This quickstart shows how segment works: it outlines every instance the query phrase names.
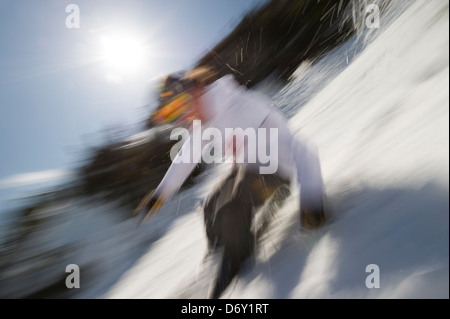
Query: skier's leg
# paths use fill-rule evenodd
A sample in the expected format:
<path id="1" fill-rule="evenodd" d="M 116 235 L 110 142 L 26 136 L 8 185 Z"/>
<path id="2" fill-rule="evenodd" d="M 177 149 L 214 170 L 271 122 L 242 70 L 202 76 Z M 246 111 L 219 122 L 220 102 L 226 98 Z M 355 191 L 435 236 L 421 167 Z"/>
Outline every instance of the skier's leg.
<path id="1" fill-rule="evenodd" d="M 242 263 L 253 253 L 255 245 L 255 237 L 251 230 L 252 223 L 255 209 L 261 206 L 275 191 L 279 186 L 287 182 L 271 174 L 266 176 L 240 170 L 236 177 L 236 181 L 234 185 L 234 191 L 230 202 L 220 208 L 217 213 L 221 222 L 221 232 L 224 249 L 224 254 L 212 293 L 212 298 L 219 298 L 221 294 L 231 282 L 238 272 Z"/>
<path id="2" fill-rule="evenodd" d="M 219 298 L 223 291 L 226 289 L 238 272 L 242 263 L 251 255 L 254 249 L 254 237 L 251 232 L 252 210 L 251 206 L 240 201 L 233 201 L 223 207 L 218 214 L 222 216 L 223 243 L 224 249 L 222 261 L 216 278 L 212 293 L 212 298 Z"/>
<path id="3" fill-rule="evenodd" d="M 255 230 L 257 240 L 261 240 L 266 233 L 275 216 L 279 210 L 284 204 L 286 200 L 291 194 L 289 182 L 283 182 L 279 181 L 281 182 L 276 190 L 266 201 L 255 217 Z"/>
<path id="4" fill-rule="evenodd" d="M 222 245 L 222 214 L 219 212 L 223 206 L 229 202 L 233 196 L 234 189 L 237 170 L 233 170 L 216 188 L 207 199 L 203 208 L 205 229 L 208 241 L 208 250 L 211 251 L 217 247 Z"/>

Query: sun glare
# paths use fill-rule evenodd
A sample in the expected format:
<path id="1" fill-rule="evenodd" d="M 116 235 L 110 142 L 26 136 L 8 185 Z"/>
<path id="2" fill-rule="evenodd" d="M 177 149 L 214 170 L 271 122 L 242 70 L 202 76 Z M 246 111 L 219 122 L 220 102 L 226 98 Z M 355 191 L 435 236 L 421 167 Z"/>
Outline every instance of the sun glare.
<path id="1" fill-rule="evenodd" d="M 105 36 L 101 38 L 102 52 L 102 59 L 105 63 L 109 71 L 113 71 L 123 73 L 128 73 L 137 71 L 144 64 L 145 52 L 143 43 L 134 37 L 125 35 L 116 35 L 112 36 Z"/>

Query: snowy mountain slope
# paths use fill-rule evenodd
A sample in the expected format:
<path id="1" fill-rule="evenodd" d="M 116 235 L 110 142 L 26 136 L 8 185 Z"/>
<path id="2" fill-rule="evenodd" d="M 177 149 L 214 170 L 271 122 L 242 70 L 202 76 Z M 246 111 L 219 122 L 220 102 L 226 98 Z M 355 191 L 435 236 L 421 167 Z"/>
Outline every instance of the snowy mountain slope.
<path id="1" fill-rule="evenodd" d="M 289 123 L 294 131 L 311 139 L 320 150 L 327 191 L 335 217 L 333 222 L 315 234 L 303 234 L 298 231 L 297 199 L 292 198 L 280 212 L 270 235 L 259 248 L 257 255 L 241 273 L 236 283 L 223 296 L 228 298 L 449 298 L 448 276 L 449 228 L 448 191 L 448 127 L 449 82 L 448 55 L 448 1 L 415 1 L 393 21 L 383 24 L 378 36 L 347 66 L 338 72 L 331 72 L 332 80 L 305 103 L 300 92 L 303 77 L 326 79 L 327 68 L 300 67 L 295 80 L 274 97 L 276 105 L 282 103 L 296 110 Z M 182 213 L 162 237 L 122 277 L 104 297 L 111 298 L 144 298 L 205 297 L 208 286 L 201 269 L 203 255 L 206 249 L 200 208 L 191 203 L 203 197 L 213 184 L 220 180 L 220 175 L 214 171 L 197 187 L 182 193 L 165 206 L 154 222 Z M 379 265 L 381 279 L 379 289 L 368 289 L 365 284 L 368 264 Z M 334 65 L 343 61 L 328 59 L 329 69 L 335 71 Z M 190 207 L 198 207 L 190 213 L 185 206 Z M 298 112 L 298 104 L 304 105 Z"/>
<path id="2" fill-rule="evenodd" d="M 320 152 L 327 192 L 334 216 L 330 224 L 314 234 L 300 233 L 297 210 L 299 198 L 291 197 L 280 211 L 255 256 L 241 272 L 238 279 L 224 294 L 225 298 L 448 298 L 449 211 L 449 116 L 448 1 L 396 1 L 382 20 L 380 30 L 366 30 L 316 63 L 300 65 L 292 82 L 280 90 L 267 89 L 273 96 L 275 104 L 288 115 L 291 129 L 316 144 Z M 2 246 L 0 265 L 0 298 L 41 297 L 98 298 L 205 298 L 213 275 L 210 260 L 205 267 L 203 261 L 206 250 L 201 203 L 213 186 L 224 177 L 230 167 L 220 166 L 204 173 L 199 184 L 180 193 L 167 203 L 151 223 L 136 227 L 134 220 L 123 218 L 131 214 L 113 202 L 104 202 L 101 195 L 49 204 L 26 216 L 24 225 L 36 225 L 18 247 Z M 81 289 L 69 290 L 64 286 L 67 264 L 78 264 L 81 270 Z M 378 264 L 381 276 L 379 289 L 368 289 L 365 284 L 368 264 Z M 130 140 L 131 146 L 145 141 L 150 135 L 142 134 Z"/>

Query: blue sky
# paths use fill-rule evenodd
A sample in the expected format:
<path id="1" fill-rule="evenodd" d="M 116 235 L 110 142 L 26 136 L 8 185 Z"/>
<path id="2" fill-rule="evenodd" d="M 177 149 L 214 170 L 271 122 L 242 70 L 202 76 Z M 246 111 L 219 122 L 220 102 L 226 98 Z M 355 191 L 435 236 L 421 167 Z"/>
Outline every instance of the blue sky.
<path id="1" fill-rule="evenodd" d="M 152 102 L 152 79 L 165 73 L 188 68 L 202 55 L 231 31 L 246 11 L 262 1 L 254 0 L 129 0 L 81 0 L 11 1 L 0 0 L 0 103 L 1 107 L 0 126 L 0 146 L 1 154 L 0 177 L 0 200 L 11 193 L 11 189 L 44 181 L 57 180 L 77 165 L 86 147 L 96 143 L 95 139 L 110 125 L 124 125 L 142 120 L 145 113 L 144 105 Z M 105 63 L 103 40 L 116 34 L 137 39 L 143 49 L 145 59 L 130 72 L 118 69 Z M 78 5 L 80 12 L 80 29 L 70 29 L 66 27 L 66 6 L 72 3 Z"/>

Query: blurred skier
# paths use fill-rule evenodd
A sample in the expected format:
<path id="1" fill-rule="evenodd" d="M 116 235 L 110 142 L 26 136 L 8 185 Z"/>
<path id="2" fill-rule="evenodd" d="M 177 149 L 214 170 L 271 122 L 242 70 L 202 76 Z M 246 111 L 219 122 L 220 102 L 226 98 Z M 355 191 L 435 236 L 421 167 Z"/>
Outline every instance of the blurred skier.
<path id="1" fill-rule="evenodd" d="M 223 247 L 223 259 L 211 294 L 211 298 L 219 298 L 238 272 L 241 264 L 253 253 L 257 235 L 252 227 L 255 211 L 269 202 L 286 197 L 286 192 L 281 190 L 289 189 L 295 170 L 300 189 L 300 224 L 305 229 L 316 229 L 324 223 L 326 218 L 323 205 L 323 184 L 319 160 L 315 151 L 289 132 L 287 122 L 279 112 L 271 107 L 271 101 L 268 97 L 240 86 L 231 74 L 218 79 L 212 68 L 200 67 L 180 76 L 170 75 L 163 83 L 160 96 L 161 106 L 155 116 L 159 121 L 180 123 L 185 126 L 193 120 L 201 120 L 202 133 L 208 128 L 214 128 L 223 133 L 226 137 L 218 149 L 224 153 L 232 147 L 233 163 L 231 172 L 209 196 L 204 206 L 204 220 L 209 249 L 213 251 L 219 247 Z M 191 126 L 190 136 L 184 143 L 162 181 L 155 191 L 140 207 L 150 211 L 148 216 L 156 214 L 166 200 L 176 193 L 199 162 L 203 152 L 207 149 L 208 141 L 202 141 L 201 148 L 195 145 L 195 132 Z M 276 141 L 271 137 L 262 138 L 258 134 L 258 148 L 271 151 L 275 148 L 276 171 L 267 168 L 267 160 L 249 161 L 255 151 L 249 148 L 246 142 L 239 144 L 237 136 L 226 136 L 226 132 L 226 128 L 252 129 L 272 133 L 271 128 L 277 131 Z M 190 161 L 186 161 L 186 154 L 193 153 Z"/>

